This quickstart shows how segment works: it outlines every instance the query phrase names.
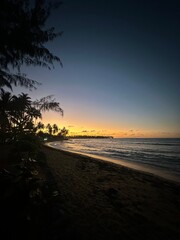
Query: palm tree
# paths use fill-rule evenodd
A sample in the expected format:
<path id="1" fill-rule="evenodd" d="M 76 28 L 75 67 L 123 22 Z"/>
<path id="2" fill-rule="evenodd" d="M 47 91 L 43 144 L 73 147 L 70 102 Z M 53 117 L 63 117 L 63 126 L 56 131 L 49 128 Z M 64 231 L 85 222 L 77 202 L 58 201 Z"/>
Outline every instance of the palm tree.
<path id="1" fill-rule="evenodd" d="M 42 128 L 42 131 L 45 127 L 43 123 L 42 122 L 38 122 L 37 126 L 37 130 L 41 130 Z"/>
<path id="2" fill-rule="evenodd" d="M 59 103 L 54 100 L 51 96 L 46 97 L 39 100 L 33 101 L 31 99 L 27 94 L 22 93 L 17 96 L 13 95 L 13 97 L 10 92 L 6 92 L 2 89 L 0 93 L 0 131 L 2 136 L 4 136 L 8 133 L 13 133 L 15 138 L 25 133 L 32 132 L 36 133 L 37 127 L 35 124 L 36 119 L 41 119 L 42 115 L 41 114 L 42 111 L 53 110 L 59 112 L 63 115 L 63 110 L 59 107 Z M 52 135 L 52 132 L 55 133 L 59 130 L 56 124 L 52 127 L 49 123 L 47 126 L 49 134 Z M 42 124 L 41 127 L 42 129 Z"/>
<path id="3" fill-rule="evenodd" d="M 52 127 L 53 129 L 53 134 L 57 133 L 58 131 L 58 126 L 55 124 L 54 123 Z"/>
<path id="4" fill-rule="evenodd" d="M 50 123 L 48 123 L 46 127 L 46 129 L 47 129 L 49 134 L 52 135 L 52 127 Z"/>
<path id="5" fill-rule="evenodd" d="M 14 108 L 11 113 L 11 121 L 13 128 L 14 132 L 19 133 L 27 132 L 28 131 L 33 132 L 34 128 L 34 120 L 42 117 L 40 111 L 35 108 L 31 105 L 31 98 L 26 94 L 22 93 L 17 96 L 13 96 L 13 100 L 12 103 L 14 104 Z"/>
<path id="6" fill-rule="evenodd" d="M 68 133 L 69 132 L 67 128 L 66 130 L 65 126 L 64 128 L 62 128 L 59 134 L 58 135 L 58 136 L 63 137 L 65 137 Z"/>
<path id="7" fill-rule="evenodd" d="M 56 102 L 55 98 L 53 98 L 53 95 L 49 95 L 49 96 L 44 97 L 38 100 L 32 102 L 32 104 L 36 109 L 40 110 L 40 112 L 48 111 L 50 110 L 55 111 L 59 113 L 63 116 L 63 109 L 59 106 L 59 102 Z"/>
<path id="8" fill-rule="evenodd" d="M 17 96 L 13 96 L 14 99 L 16 104 L 17 104 L 16 109 L 20 109 L 25 110 L 23 109 L 27 108 L 31 106 L 31 98 L 27 95 L 29 94 L 22 93 Z"/>

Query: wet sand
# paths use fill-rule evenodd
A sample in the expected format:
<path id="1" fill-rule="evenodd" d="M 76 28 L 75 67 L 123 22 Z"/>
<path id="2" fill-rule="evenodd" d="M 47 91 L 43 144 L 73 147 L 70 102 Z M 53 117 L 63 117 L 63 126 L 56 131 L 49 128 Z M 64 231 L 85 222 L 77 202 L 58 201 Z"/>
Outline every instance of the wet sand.
<path id="1" fill-rule="evenodd" d="M 164 239 L 172 240 L 180 239 L 180 184 L 172 181 L 169 181 L 151 174 L 145 173 L 112 163 L 107 162 L 89 157 L 50 148 L 46 146 L 43 151 L 46 153 L 48 166 L 50 167 L 51 171 L 57 182 L 60 194 L 61 202 L 61 210 L 64 221 L 64 236 L 70 236 L 74 239 Z"/>

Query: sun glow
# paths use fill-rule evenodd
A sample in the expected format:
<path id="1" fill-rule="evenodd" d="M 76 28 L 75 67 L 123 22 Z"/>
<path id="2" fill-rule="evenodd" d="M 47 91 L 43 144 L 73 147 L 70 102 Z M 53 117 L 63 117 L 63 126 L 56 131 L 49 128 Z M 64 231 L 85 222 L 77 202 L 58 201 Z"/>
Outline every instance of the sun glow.
<path id="1" fill-rule="evenodd" d="M 53 112 L 49 113 L 51 112 L 43 114 L 43 118 L 42 121 L 45 125 L 45 127 L 48 123 L 52 124 L 50 125 L 57 124 L 59 129 L 61 129 L 65 127 L 69 131 L 68 135 L 71 136 L 78 136 L 76 135 L 84 136 L 111 136 L 115 138 L 179 138 L 180 136 L 180 131 L 175 131 L 173 128 L 172 131 L 168 131 L 164 128 L 161 128 L 163 129 L 153 127 L 150 129 L 145 126 L 141 128 L 136 127 L 136 125 L 124 124 L 123 122 L 118 124 L 113 124 L 101 121 L 92 121 L 92 119 L 89 123 L 88 120 L 80 118 L 75 115 L 73 116 L 75 117 L 70 116 L 69 117 L 67 113 L 64 117 L 62 117 L 56 113 Z"/>

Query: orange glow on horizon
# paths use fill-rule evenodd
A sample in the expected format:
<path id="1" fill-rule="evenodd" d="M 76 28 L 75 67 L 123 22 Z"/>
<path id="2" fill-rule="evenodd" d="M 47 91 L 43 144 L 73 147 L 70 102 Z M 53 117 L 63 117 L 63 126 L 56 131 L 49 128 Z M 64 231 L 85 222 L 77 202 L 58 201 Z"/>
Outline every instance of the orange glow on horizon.
<path id="1" fill-rule="evenodd" d="M 69 130 L 69 136 L 83 135 L 92 136 L 111 136 L 115 138 L 180 138 L 180 131 L 173 131 L 175 130 L 170 131 L 165 129 L 151 129 L 143 128 L 141 129 L 134 126 L 129 127 L 124 125 L 123 127 L 115 127 L 111 126 L 111 124 L 96 122 L 98 123 L 90 122 L 92 123 L 87 123 L 84 119 L 78 118 L 80 119 L 67 120 L 67 116 L 66 118 L 60 116 L 56 113 L 52 112 L 54 113 L 48 114 L 44 114 L 42 121 L 45 125 L 45 127 L 48 123 L 52 124 L 50 125 L 57 124 L 59 129 L 61 129 L 64 127 Z M 119 125 L 121 126 L 121 122 Z"/>
<path id="2" fill-rule="evenodd" d="M 121 130 L 115 129 L 103 129 L 87 127 L 87 128 L 79 126 L 75 127 L 76 126 L 66 124 L 66 125 L 59 124 L 55 123 L 57 124 L 59 129 L 62 129 L 64 126 L 69 131 L 68 135 L 71 136 L 78 136 L 76 135 L 83 136 L 111 136 L 115 138 L 180 138 L 180 133 L 174 133 L 162 131 L 153 131 L 141 130 L 125 129 Z M 56 121 L 50 122 L 51 121 L 47 122 L 53 125 L 55 122 Z M 48 123 L 45 123 L 45 127 L 47 124 Z"/>

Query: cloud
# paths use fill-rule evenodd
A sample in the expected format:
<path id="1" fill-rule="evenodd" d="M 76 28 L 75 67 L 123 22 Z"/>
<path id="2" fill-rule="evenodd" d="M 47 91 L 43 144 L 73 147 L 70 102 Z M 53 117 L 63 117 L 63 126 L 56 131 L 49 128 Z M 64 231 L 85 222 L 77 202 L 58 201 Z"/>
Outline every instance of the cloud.
<path id="1" fill-rule="evenodd" d="M 74 128 L 74 126 L 73 125 L 69 125 L 68 128 Z"/>
<path id="2" fill-rule="evenodd" d="M 94 130 L 84 130 L 80 132 L 84 133 L 92 133 L 97 131 Z"/>

